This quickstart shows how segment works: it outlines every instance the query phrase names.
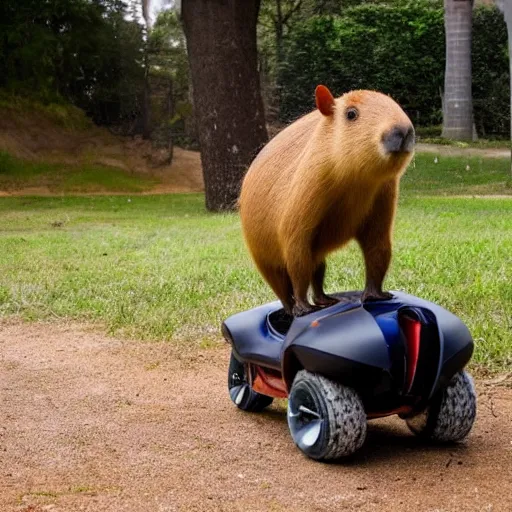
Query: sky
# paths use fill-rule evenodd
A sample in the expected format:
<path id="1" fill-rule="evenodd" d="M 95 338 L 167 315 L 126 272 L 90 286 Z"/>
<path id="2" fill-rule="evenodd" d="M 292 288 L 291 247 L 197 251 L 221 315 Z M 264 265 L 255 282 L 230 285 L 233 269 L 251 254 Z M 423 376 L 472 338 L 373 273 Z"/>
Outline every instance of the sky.
<path id="1" fill-rule="evenodd" d="M 148 0 L 150 6 L 149 10 L 152 24 L 155 21 L 158 14 L 164 7 L 173 6 L 173 5 L 179 8 L 181 4 L 181 0 Z"/>

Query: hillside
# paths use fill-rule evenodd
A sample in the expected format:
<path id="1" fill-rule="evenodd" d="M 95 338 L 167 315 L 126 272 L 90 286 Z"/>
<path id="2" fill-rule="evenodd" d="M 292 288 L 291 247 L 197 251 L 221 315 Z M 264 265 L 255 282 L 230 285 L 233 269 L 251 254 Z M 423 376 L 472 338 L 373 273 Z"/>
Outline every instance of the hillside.
<path id="1" fill-rule="evenodd" d="M 109 130 L 96 126 L 79 110 L 70 106 L 53 105 L 47 106 L 20 100 L 0 102 L 0 195 L 27 193 L 47 194 L 63 192 L 69 193 L 134 192 L 158 193 L 171 192 L 198 192 L 203 190 L 203 184 L 199 153 L 175 147 L 172 165 L 157 165 L 158 156 L 148 142 L 139 137 L 123 137 L 112 134 Z"/>
<path id="2" fill-rule="evenodd" d="M 0 94 L 0 195 L 120 194 L 127 193 L 152 194 L 182 192 L 203 192 L 204 186 L 199 153 L 175 147 L 172 165 L 157 165 L 158 156 L 149 143 L 140 137 L 124 137 L 112 134 L 108 129 L 96 126 L 78 109 L 71 106 L 53 105 L 48 106 L 17 99 L 8 103 Z M 416 189 L 424 176 L 434 176 L 437 182 L 442 176 L 461 192 L 509 194 L 509 186 L 504 187 L 508 172 L 504 163 L 509 156 L 509 150 L 496 148 L 466 148 L 418 143 L 416 149 L 419 154 L 406 177 L 406 182 L 414 181 Z M 432 168 L 432 156 L 463 159 L 459 162 L 444 159 L 446 173 Z M 273 137 L 283 126 L 269 126 L 269 133 Z M 460 173 L 457 168 L 471 168 L 474 173 Z M 490 162 L 487 158 L 500 159 L 501 163 Z M 492 185 L 497 179 L 501 185 L 497 188 Z M 422 169 L 419 175 L 416 169 L 416 163 Z M 474 182 L 482 183 L 474 190 Z"/>

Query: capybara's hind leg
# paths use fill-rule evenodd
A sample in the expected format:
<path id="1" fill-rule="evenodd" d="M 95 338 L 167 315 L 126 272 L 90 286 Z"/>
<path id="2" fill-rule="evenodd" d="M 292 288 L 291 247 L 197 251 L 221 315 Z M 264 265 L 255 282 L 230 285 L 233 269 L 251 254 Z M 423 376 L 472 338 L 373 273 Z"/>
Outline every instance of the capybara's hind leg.
<path id="1" fill-rule="evenodd" d="M 320 306 L 330 306 L 338 302 L 334 297 L 329 296 L 325 294 L 323 286 L 326 268 L 326 264 L 323 260 L 317 267 L 314 272 L 312 281 L 313 299 L 314 304 Z"/>
<path id="2" fill-rule="evenodd" d="M 315 309 L 308 301 L 308 290 L 312 279 L 313 271 L 313 266 L 308 264 L 308 262 L 304 259 L 300 261 L 299 259 L 295 258 L 295 265 L 293 261 L 288 263 L 288 270 L 293 289 L 293 296 L 294 302 L 292 311 L 294 316 L 302 316 L 311 312 Z"/>
<path id="3" fill-rule="evenodd" d="M 291 315 L 294 303 L 293 298 L 293 290 L 291 281 L 285 269 L 278 268 L 267 266 L 259 268 L 261 272 L 275 293 L 281 301 L 286 312 Z"/>

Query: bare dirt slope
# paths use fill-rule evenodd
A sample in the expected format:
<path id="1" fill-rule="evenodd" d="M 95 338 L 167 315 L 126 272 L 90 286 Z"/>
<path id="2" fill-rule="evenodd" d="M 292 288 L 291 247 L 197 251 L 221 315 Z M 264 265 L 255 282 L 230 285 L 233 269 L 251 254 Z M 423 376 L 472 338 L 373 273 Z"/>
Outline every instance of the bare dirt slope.
<path id="1" fill-rule="evenodd" d="M 476 425 L 466 445 L 446 447 L 422 447 L 397 418 L 372 423 L 365 448 L 356 459 L 344 464 L 321 464 L 305 459 L 294 446 L 288 432 L 283 404 L 274 405 L 266 414 L 249 414 L 238 411 L 230 402 L 226 390 L 227 346 L 204 350 L 194 347 L 180 352 L 168 343 L 146 343 L 116 340 L 77 325 L 27 324 L 13 322 L 0 324 L 0 511 L 80 511 L 144 512 L 151 511 L 374 511 L 512 511 L 512 389 L 479 383 L 479 412 Z"/>
<path id="2" fill-rule="evenodd" d="M 25 160 L 51 162 L 80 168 L 81 164 L 94 164 L 113 167 L 131 173 L 155 177 L 159 184 L 144 193 L 202 192 L 204 187 L 200 157 L 197 151 L 190 151 L 175 147 L 171 165 L 155 165 L 153 159 L 154 153 L 150 143 L 139 137 L 124 137 L 115 135 L 104 128 L 93 125 L 83 114 L 79 117 L 84 125 L 80 128 L 72 128 L 61 123 L 49 114 L 37 109 L 19 111 L 2 107 L 0 111 L 0 150 Z M 418 143 L 416 151 L 452 156 L 509 157 L 511 151 L 502 149 L 457 148 L 458 147 Z M 51 191 L 45 185 L 27 188 L 0 190 L 0 195 L 50 195 Z M 269 126 L 269 134 L 274 135 L 283 127 Z"/>
<path id="3" fill-rule="evenodd" d="M 0 151 L 6 151 L 11 155 L 28 161 L 41 161 L 78 167 L 82 164 L 107 166 L 117 168 L 129 173 L 156 177 L 160 183 L 150 192 L 155 193 L 184 192 L 201 192 L 204 188 L 200 158 L 199 153 L 175 147 L 171 165 L 157 165 L 154 160 L 155 154 L 150 142 L 139 137 L 118 136 L 101 127 L 96 126 L 89 122 L 86 126 L 79 128 L 71 128 L 58 123 L 49 115 L 38 111 L 17 113 L 16 110 L 0 109 Z M 39 186 L 37 190 L 32 190 L 28 192 L 44 196 L 50 192 Z M 26 190 L 9 190 L 7 195 L 26 194 Z"/>

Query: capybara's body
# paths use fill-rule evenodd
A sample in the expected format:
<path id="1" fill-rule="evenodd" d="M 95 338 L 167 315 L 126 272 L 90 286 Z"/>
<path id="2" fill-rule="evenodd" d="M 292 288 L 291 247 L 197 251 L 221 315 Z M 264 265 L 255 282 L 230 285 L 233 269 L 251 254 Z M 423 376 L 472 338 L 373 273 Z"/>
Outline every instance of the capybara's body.
<path id="1" fill-rule="evenodd" d="M 307 298 L 308 288 L 312 285 L 314 303 L 326 306 L 334 301 L 322 292 L 326 255 L 355 238 L 360 244 L 365 257 L 367 278 L 364 299 L 377 299 L 386 297 L 381 287 L 391 256 L 391 235 L 400 178 L 412 156 L 414 133 L 410 120 L 400 107 L 389 97 L 373 91 L 354 91 L 334 100 L 327 89 L 318 86 L 316 98 L 319 109 L 301 118 L 282 131 L 262 149 L 245 176 L 240 197 L 240 212 L 245 240 L 257 267 L 289 312 L 299 315 L 312 310 Z"/>

